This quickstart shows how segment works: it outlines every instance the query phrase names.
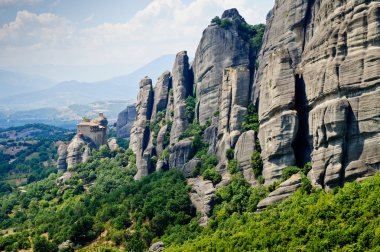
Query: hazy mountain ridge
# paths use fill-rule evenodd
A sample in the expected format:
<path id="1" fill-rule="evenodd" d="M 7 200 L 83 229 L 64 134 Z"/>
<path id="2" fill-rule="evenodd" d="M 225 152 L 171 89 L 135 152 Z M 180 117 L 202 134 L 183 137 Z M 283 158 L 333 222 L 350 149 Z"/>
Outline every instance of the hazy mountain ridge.
<path id="1" fill-rule="evenodd" d="M 127 75 L 119 76 L 106 80 L 91 83 L 75 81 L 76 80 L 62 82 L 57 84 L 54 86 L 47 89 L 23 94 L 4 97 L 0 99 L 0 106 L 11 108 L 24 109 L 49 107 L 51 108 L 69 106 L 75 104 L 84 104 L 98 101 L 115 100 L 134 100 L 138 91 L 138 83 L 142 76 L 150 75 L 153 78 L 157 79 L 160 73 L 171 68 L 171 65 L 175 57 L 174 55 L 164 55 L 154 60 L 146 65 Z"/>
<path id="2" fill-rule="evenodd" d="M 0 99 L 5 97 L 17 95 L 21 94 L 35 91 L 49 88 L 55 85 L 57 82 L 41 76 L 34 75 L 8 71 L 0 69 L 0 84 L 1 90 L 0 95 Z"/>

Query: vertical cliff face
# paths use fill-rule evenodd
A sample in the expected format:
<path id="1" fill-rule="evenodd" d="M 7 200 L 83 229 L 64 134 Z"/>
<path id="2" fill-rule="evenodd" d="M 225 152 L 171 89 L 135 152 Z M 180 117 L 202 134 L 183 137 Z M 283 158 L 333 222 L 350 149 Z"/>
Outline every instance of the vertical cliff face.
<path id="1" fill-rule="evenodd" d="M 146 123 L 151 119 L 153 103 L 153 92 L 152 81 L 150 78 L 146 77 L 140 81 L 140 89 L 137 100 L 136 107 L 136 113 L 137 111 L 136 119 L 132 126 L 129 146 L 136 155 L 136 163 L 138 170 L 137 174 L 135 176 L 136 179 L 138 179 L 149 174 L 151 168 L 150 165 L 151 163 L 145 155 L 144 157 L 144 153 L 148 147 L 150 138 L 150 134 L 149 125 Z"/>
<path id="2" fill-rule="evenodd" d="M 174 109 L 173 113 L 172 126 L 170 136 L 170 141 L 171 145 L 175 145 L 178 141 L 180 136 L 187 128 L 189 123 L 186 114 L 186 98 L 192 94 L 193 81 L 192 80 L 192 73 L 190 70 L 189 59 L 186 50 L 177 54 L 173 68 L 172 72 L 173 76 L 172 78 L 173 84 L 173 102 L 174 104 L 173 109 Z"/>
<path id="3" fill-rule="evenodd" d="M 329 190 L 333 187 L 355 178 L 371 175 L 380 162 L 380 123 L 379 76 L 380 68 L 379 27 L 380 3 L 375 1 L 313 1 L 276 1 L 275 7 L 268 16 L 267 28 L 259 60 L 260 65 L 256 82 L 256 96 L 259 100 L 260 130 L 259 134 L 264 162 L 263 176 L 268 185 L 280 176 L 283 168 L 290 165 L 301 166 L 311 160 L 313 169 L 308 173 L 313 183 Z"/>
<path id="4" fill-rule="evenodd" d="M 200 124 L 203 125 L 218 111 L 219 101 L 223 79 L 223 72 L 225 68 L 241 66 L 249 67 L 250 63 L 250 48 L 249 43 L 239 36 L 238 26 L 241 22 L 245 22 L 235 8 L 224 12 L 222 16 L 222 20 L 225 25 L 214 23 L 207 27 L 198 46 L 194 60 L 193 66 L 194 74 L 194 84 L 196 87 L 196 94 L 198 99 L 197 108 L 197 116 Z"/>
<path id="5" fill-rule="evenodd" d="M 154 92 L 154 100 L 151 119 L 152 122 L 156 122 L 157 117 L 157 113 L 158 113 L 165 110 L 167 106 L 169 98 L 169 92 L 172 87 L 172 79 L 171 74 L 169 71 L 165 71 L 158 79 L 156 85 L 155 83 Z"/>
<path id="6" fill-rule="evenodd" d="M 226 151 L 230 148 L 234 148 L 237 141 L 242 132 L 241 131 L 241 126 L 244 120 L 244 116 L 246 115 L 248 105 L 250 104 L 250 70 L 244 66 L 240 66 L 235 68 L 225 68 L 223 75 L 223 81 L 221 89 L 221 95 L 219 99 L 219 105 L 218 110 L 219 112 L 218 129 L 217 155 L 222 162 L 226 159 Z"/>
<path id="7" fill-rule="evenodd" d="M 126 109 L 119 113 L 116 125 L 117 132 L 117 136 L 123 138 L 129 138 L 130 136 L 131 129 L 136 117 L 136 109 L 135 105 L 128 105 Z"/>

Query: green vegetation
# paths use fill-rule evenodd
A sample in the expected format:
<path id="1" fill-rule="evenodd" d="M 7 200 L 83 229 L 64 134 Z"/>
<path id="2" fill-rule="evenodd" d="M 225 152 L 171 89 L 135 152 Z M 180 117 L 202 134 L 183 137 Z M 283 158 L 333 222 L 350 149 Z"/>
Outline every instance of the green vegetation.
<path id="1" fill-rule="evenodd" d="M 165 251 L 377 251 L 380 246 L 380 219 L 379 215 L 380 203 L 378 199 L 380 194 L 380 173 L 373 177 L 368 179 L 361 183 L 356 182 L 348 183 L 342 188 L 338 188 L 332 193 L 327 193 L 322 190 L 315 190 L 308 194 L 299 190 L 291 198 L 280 204 L 276 205 L 261 213 L 252 213 L 250 207 L 241 209 L 239 205 L 250 206 L 246 204 L 248 196 L 229 201 L 225 205 L 226 209 L 233 208 L 229 211 L 223 209 L 223 204 L 218 204 L 214 211 L 220 212 L 203 232 L 194 239 L 189 240 L 181 245 L 173 245 Z M 218 192 L 217 202 L 221 198 L 233 198 L 240 189 L 240 195 L 246 195 L 242 189 L 235 182 L 234 186 L 223 188 L 226 192 Z M 234 207 L 233 202 L 238 202 Z"/>
<path id="2" fill-rule="evenodd" d="M 251 159 L 251 166 L 253 170 L 255 178 L 259 178 L 262 174 L 263 166 L 263 164 L 260 153 L 258 151 L 254 151 L 252 154 Z"/>
<path id="3" fill-rule="evenodd" d="M 237 21 L 237 30 L 240 37 L 244 40 L 250 43 L 251 48 L 253 51 L 255 55 L 257 55 L 261 48 L 263 38 L 265 30 L 265 25 L 263 24 L 251 25 L 245 22 L 246 21 L 234 20 Z M 218 15 L 211 20 L 211 24 L 215 24 L 225 29 L 227 29 L 232 26 L 232 22 L 228 19 L 221 19 Z"/>
<path id="4" fill-rule="evenodd" d="M 242 171 L 242 170 L 238 161 L 234 159 L 232 159 L 228 161 L 228 165 L 227 168 L 229 173 L 234 174 L 238 173 L 238 172 Z"/>
<path id="5" fill-rule="evenodd" d="M 142 251 L 147 248 L 155 237 L 159 237 L 165 234 L 165 230 L 169 227 L 188 224 L 194 215 L 191 209 L 188 194 L 188 188 L 184 177 L 179 171 L 157 172 L 139 181 L 134 181 L 133 176 L 136 171 L 131 163 L 135 162 L 135 158 L 130 151 L 120 150 L 116 153 L 111 153 L 112 158 L 106 158 L 102 159 L 94 158 L 76 167 L 74 177 L 66 184 L 56 185 L 57 175 L 53 174 L 46 179 L 27 186 L 26 193 L 14 192 L 2 198 L 0 202 L 1 209 L 0 214 L 2 221 L 0 225 L 2 230 L 17 230 L 16 234 L 0 237 L 0 250 L 11 250 L 15 248 L 31 248 L 28 237 L 34 237 L 32 246 L 38 251 L 52 251 L 51 247 L 57 248 L 58 244 L 69 239 L 73 241 L 77 246 L 92 241 L 102 233 L 108 231 L 104 239 L 111 241 L 114 246 L 123 246 L 136 249 L 133 251 Z M 43 238 L 43 234 L 48 236 Z"/>
<path id="6" fill-rule="evenodd" d="M 188 120 L 189 123 L 191 123 L 193 122 L 195 117 L 195 113 L 196 99 L 192 96 L 188 96 L 186 99 L 186 116 Z"/>
<path id="7" fill-rule="evenodd" d="M 259 119 L 257 111 L 254 105 L 249 105 L 247 109 L 247 113 L 242 124 L 242 127 L 243 131 L 247 131 L 252 130 L 256 132 L 256 134 L 259 130 Z"/>
<path id="8" fill-rule="evenodd" d="M 232 160 L 234 157 L 234 149 L 230 148 L 228 149 L 227 149 L 226 153 L 226 157 L 228 160 Z"/>
<path id="9" fill-rule="evenodd" d="M 215 169 L 215 167 L 207 169 L 202 173 L 202 175 L 204 178 L 204 179 L 212 181 L 214 185 L 218 184 L 222 179 L 222 177 Z"/>
<path id="10" fill-rule="evenodd" d="M 14 186 L 24 185 L 45 178 L 50 174 L 56 171 L 54 162 L 57 158 L 58 141 L 69 141 L 75 134 L 71 131 L 43 124 L 29 124 L 22 126 L 5 129 L 0 131 L 0 194 L 9 192 L 9 185 Z"/>
<path id="11" fill-rule="evenodd" d="M 226 19 L 222 19 L 218 16 L 215 16 L 211 21 L 212 24 L 216 24 L 220 26 L 225 29 L 229 28 L 232 24 L 232 22 L 230 20 Z"/>
<path id="12" fill-rule="evenodd" d="M 297 172 L 301 172 L 301 169 L 295 166 L 291 166 L 287 167 L 283 169 L 281 179 L 284 181 L 288 179 L 293 175 L 299 173 Z"/>

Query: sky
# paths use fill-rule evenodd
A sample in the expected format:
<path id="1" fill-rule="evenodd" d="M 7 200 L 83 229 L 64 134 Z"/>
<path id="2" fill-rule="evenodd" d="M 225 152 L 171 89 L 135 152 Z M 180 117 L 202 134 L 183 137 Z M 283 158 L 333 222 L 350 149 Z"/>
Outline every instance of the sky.
<path id="1" fill-rule="evenodd" d="M 16 69 L 24 69 L 29 67 L 54 66 L 83 68 L 88 67 L 97 67 L 102 74 L 98 74 L 96 78 L 104 78 L 128 73 L 149 62 L 165 54 L 173 54 L 186 49 L 190 57 L 194 55 L 203 31 L 213 17 L 221 15 L 225 9 L 236 7 L 249 24 L 264 23 L 267 14 L 274 4 L 274 0 L 145 0 L 8 0 L 0 0 L 0 67 L 12 67 Z M 89 81 L 91 76 L 81 76 L 83 80 Z M 66 79 L 71 79 L 69 72 Z"/>

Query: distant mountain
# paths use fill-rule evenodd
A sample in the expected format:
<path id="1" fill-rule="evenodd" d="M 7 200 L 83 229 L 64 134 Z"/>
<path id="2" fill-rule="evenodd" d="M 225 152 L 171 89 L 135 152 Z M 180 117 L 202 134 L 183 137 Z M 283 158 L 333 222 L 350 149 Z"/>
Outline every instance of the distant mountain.
<path id="1" fill-rule="evenodd" d="M 40 90 L 49 88 L 55 85 L 56 83 L 55 81 L 42 77 L 34 75 L 25 74 L 2 70 L 0 70 L 0 88 L 1 86 L 0 98 L 2 98 L 21 94 Z"/>
<path id="2" fill-rule="evenodd" d="M 137 94 L 139 87 L 139 80 L 148 75 L 154 80 L 158 78 L 160 74 L 166 70 L 171 70 L 176 55 L 165 55 L 158 58 L 128 75 L 119 76 L 114 78 L 97 82 L 89 83 L 74 81 L 68 81 L 60 83 L 48 89 L 8 97 L 0 99 L 0 105 L 1 105 L 7 108 L 27 109 L 50 107 L 62 107 L 69 106 L 73 104 L 85 104 L 97 101 L 118 100 L 132 100 L 136 99 Z"/>

